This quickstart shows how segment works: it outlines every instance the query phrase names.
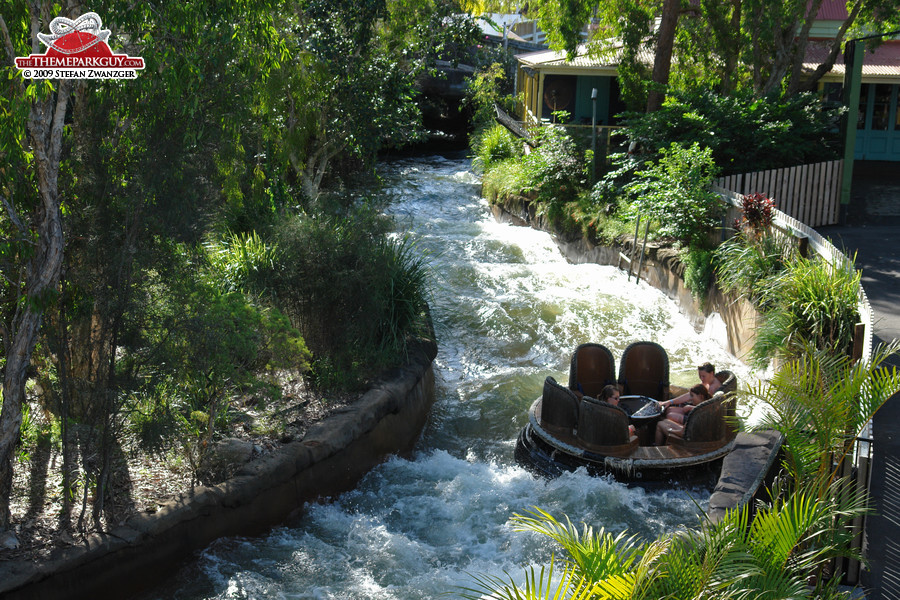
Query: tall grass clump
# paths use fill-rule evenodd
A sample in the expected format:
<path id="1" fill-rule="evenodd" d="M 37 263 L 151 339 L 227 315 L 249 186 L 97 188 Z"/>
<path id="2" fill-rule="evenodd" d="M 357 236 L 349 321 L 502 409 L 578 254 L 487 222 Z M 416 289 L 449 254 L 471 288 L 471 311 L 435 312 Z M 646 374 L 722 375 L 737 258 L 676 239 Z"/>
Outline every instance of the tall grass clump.
<path id="1" fill-rule="evenodd" d="M 209 241 L 205 245 L 206 256 L 217 282 L 228 291 L 242 291 L 248 293 L 261 293 L 267 288 L 266 275 L 272 272 L 279 260 L 277 248 L 265 242 L 256 231 L 246 233 L 229 234 L 218 240 Z"/>
<path id="2" fill-rule="evenodd" d="M 523 141 L 517 138 L 504 126 L 496 124 L 494 126 L 484 129 L 474 135 L 471 145 L 474 153 L 473 168 L 482 173 L 486 173 L 503 161 L 521 156 Z"/>
<path id="3" fill-rule="evenodd" d="M 527 175 L 520 160 L 516 159 L 508 159 L 496 164 L 489 170 L 485 172 L 482 178 L 482 195 L 492 202 L 497 202 L 502 199 L 511 196 L 518 195 L 529 189 L 530 185 Z"/>
<path id="4" fill-rule="evenodd" d="M 714 254 L 716 280 L 722 291 L 747 297 L 754 304 L 765 311 L 763 296 L 768 280 L 785 268 L 786 261 L 789 261 L 794 251 L 791 245 L 772 234 L 767 234 L 760 237 L 751 237 L 739 233 L 717 247 Z"/>
<path id="5" fill-rule="evenodd" d="M 285 219 L 276 229 L 276 242 L 282 256 L 277 273 L 276 301 L 285 311 L 303 335 L 313 355 L 312 371 L 314 382 L 324 388 L 354 388 L 382 369 L 404 359 L 405 342 L 408 336 L 420 335 L 426 328 L 427 269 L 424 260 L 418 258 L 409 239 L 390 240 L 389 236 L 392 223 L 372 205 L 362 202 L 333 213 L 319 212 L 313 215 L 298 215 Z"/>
<path id="6" fill-rule="evenodd" d="M 808 258 L 794 256 L 787 261 L 786 268 L 765 280 L 760 286 L 760 302 L 765 308 L 753 354 L 755 361 L 760 365 L 772 358 L 788 358 L 798 355 L 807 343 L 818 349 L 840 354 L 850 352 L 855 326 L 859 319 L 857 304 L 859 299 L 861 273 L 855 268 L 855 258 L 832 264 L 820 257 Z"/>
<path id="7" fill-rule="evenodd" d="M 421 337 L 429 335 L 427 309 L 429 289 L 429 272 L 426 258 L 420 253 L 409 235 L 397 238 L 387 238 L 381 243 L 379 254 L 374 257 L 375 266 L 380 268 L 381 275 L 374 286 L 373 303 L 384 318 L 380 324 L 382 329 L 376 333 L 376 339 L 380 350 L 390 356 L 405 356 L 408 340 L 412 337 Z"/>

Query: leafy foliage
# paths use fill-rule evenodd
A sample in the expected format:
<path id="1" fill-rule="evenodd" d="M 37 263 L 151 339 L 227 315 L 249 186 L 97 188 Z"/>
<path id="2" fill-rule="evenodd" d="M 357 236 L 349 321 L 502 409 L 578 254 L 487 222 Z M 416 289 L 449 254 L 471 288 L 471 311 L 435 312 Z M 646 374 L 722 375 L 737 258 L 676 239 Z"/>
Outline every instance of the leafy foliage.
<path id="1" fill-rule="evenodd" d="M 407 240 L 393 240 L 385 237 L 390 224 L 371 204 L 361 203 L 333 213 L 321 212 L 311 216 L 300 215 L 285 219 L 274 232 L 274 240 L 281 252 L 278 269 L 266 278 L 274 284 L 275 302 L 284 309 L 302 333 L 317 360 L 313 366 L 313 374 L 320 383 L 340 388 L 354 388 L 381 369 L 405 358 L 407 336 L 426 334 L 427 267 Z"/>
<path id="2" fill-rule="evenodd" d="M 713 251 L 705 248 L 690 248 L 680 256 L 685 266 L 684 277 L 685 285 L 691 292 L 693 296 L 702 302 L 706 300 L 712 281 L 714 272 L 713 261 Z"/>
<path id="3" fill-rule="evenodd" d="M 751 524 L 749 506 L 730 511 L 717 523 L 705 522 L 696 528 L 662 536 L 654 540 L 642 542 L 623 533 L 614 535 L 604 530 L 595 531 L 586 524 L 581 532 L 566 518 L 565 524 L 541 509 L 512 518 L 518 529 L 543 535 L 556 542 L 563 550 L 562 577 L 554 576 L 555 556 L 549 568 L 543 566 L 537 574 L 533 566 L 526 574 L 524 589 L 510 576 L 508 581 L 495 577 L 475 577 L 476 587 L 463 589 L 462 598 L 497 598 L 521 600 L 611 598 L 655 599 L 662 598 L 838 598 L 837 581 L 818 576 L 810 586 L 810 574 L 821 574 L 833 558 L 847 554 L 851 535 L 845 526 L 854 518 L 865 513 L 864 503 L 858 494 L 849 494 L 842 484 L 834 484 L 831 494 L 820 498 L 805 490 L 777 500 L 772 505 L 758 507 Z"/>
<path id="4" fill-rule="evenodd" d="M 554 206 L 558 206 L 574 199 L 579 188 L 585 184 L 584 160 L 572 139 L 561 126 L 547 126 L 539 129 L 535 135 L 540 146 L 522 158 L 522 167 L 529 184 L 525 190 L 536 192 L 538 200 Z"/>
<path id="5" fill-rule="evenodd" d="M 774 94 L 793 96 L 799 92 L 812 90 L 834 64 L 846 40 L 875 31 L 897 30 L 898 0 L 863 0 L 848 6 L 848 17 L 834 36 L 826 41 L 811 40 L 810 32 L 822 2 L 798 0 L 747 0 L 720 2 L 695 2 L 684 8 L 678 20 L 669 87 L 675 89 L 714 89 L 721 93 L 747 92 L 759 97 Z M 659 33 L 654 27 L 654 19 L 662 13 L 664 2 L 660 0 L 614 0 L 598 3 L 591 0 L 574 0 L 561 3 L 544 0 L 529 4 L 532 14 L 536 13 L 554 48 L 565 49 L 570 56 L 574 55 L 576 47 L 584 42 L 580 32 L 589 19 L 595 27 L 588 43 L 590 52 L 595 55 L 608 53 L 609 39 L 622 40 L 619 74 L 629 107 L 636 110 L 645 104 L 650 72 L 642 65 L 641 54 L 663 45 L 656 45 Z M 821 67 L 811 71 L 804 67 L 804 60 L 813 47 L 824 57 Z M 871 45 L 882 40 L 870 40 Z"/>
<path id="6" fill-rule="evenodd" d="M 635 173 L 636 180 L 627 186 L 634 199 L 631 208 L 632 213 L 652 219 L 659 224 L 659 234 L 673 237 L 683 244 L 693 247 L 705 248 L 709 246 L 711 235 L 718 226 L 722 207 L 717 196 L 710 191 L 710 186 L 717 173 L 711 150 L 695 142 L 689 147 L 673 142 L 670 146 L 660 151 L 660 159 L 656 162 L 649 162 Z"/>
<path id="7" fill-rule="evenodd" d="M 499 124 L 494 125 L 475 135 L 471 143 L 475 156 L 473 162 L 473 168 L 482 172 L 489 171 L 502 161 L 519 157 L 522 153 L 521 149 L 523 142 L 515 137 L 507 128 Z"/>
<path id="8" fill-rule="evenodd" d="M 841 109 L 824 105 L 814 94 L 800 94 L 787 99 L 755 98 L 746 95 L 724 96 L 708 91 L 693 92 L 673 92 L 668 98 L 661 109 L 652 113 L 629 113 L 624 120 L 630 140 L 639 144 L 643 150 L 651 154 L 660 152 L 671 144 L 697 144 L 711 149 L 713 158 L 723 174 L 741 173 L 827 160 L 837 154 L 836 125 Z"/>
<path id="9" fill-rule="evenodd" d="M 770 380 L 751 387 L 746 394 L 753 401 L 762 402 L 766 408 L 765 417 L 758 427 L 779 430 L 785 437 L 785 451 L 784 466 L 787 476 L 785 483 L 789 492 L 806 485 L 819 497 L 827 496 L 830 487 L 837 479 L 839 466 L 857 438 L 862 435 L 867 424 L 888 399 L 900 390 L 900 373 L 897 368 L 885 366 L 887 360 L 900 351 L 900 344 L 895 342 L 875 349 L 869 361 L 854 361 L 846 354 L 836 353 L 830 348 L 820 349 L 808 344 L 802 347 L 800 352 L 781 366 Z"/>
<path id="10" fill-rule="evenodd" d="M 466 104 L 471 107 L 471 122 L 476 135 L 483 129 L 495 124 L 495 103 L 508 112 L 512 112 L 514 108 L 514 99 L 509 93 L 511 86 L 507 79 L 505 68 L 499 63 L 495 62 L 476 72 L 470 81 L 466 94 Z"/>
<path id="11" fill-rule="evenodd" d="M 91 490 L 95 523 L 100 526 L 111 480 L 109 466 L 134 434 L 150 447 L 169 450 L 174 442 L 157 436 L 175 431 L 188 432 L 183 440 L 200 448 L 227 425 L 229 402 L 240 394 L 278 394 L 270 384 L 274 370 L 305 371 L 312 360 L 303 337 L 284 313 L 293 318 L 283 285 L 290 273 L 276 235 L 283 220 L 314 219 L 331 210 L 320 191 L 354 173 L 371 171 L 378 149 L 417 139 L 421 132 L 413 82 L 426 63 L 442 55 L 465 52 L 474 31 L 471 18 L 442 21 L 456 10 L 455 3 L 365 0 L 361 2 L 255 1 L 137 4 L 106 0 L 92 6 L 113 29 L 114 50 L 144 57 L 146 68 L 135 80 L 96 80 L 87 85 L 23 79 L 10 65 L 10 54 L 27 55 L 32 49 L 32 16 L 38 28 L 65 8 L 46 2 L 24 3 L 0 0 L 0 54 L 5 56 L 0 96 L 0 215 L 0 335 L 8 348 L 12 321 L 22 311 L 28 265 L 38 245 L 34 236 L 42 214 L 61 215 L 65 238 L 63 277 L 59 286 L 30 302 L 44 314 L 32 363 L 38 371 L 40 409 L 61 424 L 64 457 L 84 462 L 64 465 L 65 477 L 78 472 L 86 507 Z M 375 332 L 361 351 L 351 338 L 333 362 L 366 373 L 403 354 L 403 343 L 422 326 L 425 269 L 407 245 L 390 240 L 386 224 L 366 232 L 369 242 L 356 247 L 363 258 L 345 255 L 349 264 L 368 260 L 365 286 L 378 292 L 378 309 L 361 316 Z M 39 169 L 26 131 L 33 107 L 50 101 L 67 111 L 60 137 L 58 210 L 38 214 Z M 414 39 L 402 35 L 404 11 L 415 4 L 418 31 Z M 0 529 L 5 529 L 6 471 L 0 467 Z M 19 430 L 13 402 L 7 402 L 3 419 Z M 63 498 L 75 498 L 75 481 L 64 478 Z M 334 275 L 322 269 L 314 286 L 325 287 Z M 345 314 L 329 323 L 336 330 L 344 327 Z M 347 195 L 334 213 L 353 204 Z M 17 440 L 3 434 L 3 450 Z M 293 249 L 314 256 L 316 248 Z M 303 275 L 291 285 L 310 283 Z"/>
<path id="12" fill-rule="evenodd" d="M 853 338 L 854 329 L 859 317 L 857 308 L 860 286 L 860 272 L 855 269 L 853 259 L 832 264 L 819 257 L 809 259 L 795 256 L 786 262 L 786 268 L 770 276 L 760 287 L 762 305 L 767 306 L 754 348 L 754 358 L 762 363 L 773 357 L 789 358 L 795 356 L 808 344 L 818 349 L 840 354 L 849 353 Z"/>

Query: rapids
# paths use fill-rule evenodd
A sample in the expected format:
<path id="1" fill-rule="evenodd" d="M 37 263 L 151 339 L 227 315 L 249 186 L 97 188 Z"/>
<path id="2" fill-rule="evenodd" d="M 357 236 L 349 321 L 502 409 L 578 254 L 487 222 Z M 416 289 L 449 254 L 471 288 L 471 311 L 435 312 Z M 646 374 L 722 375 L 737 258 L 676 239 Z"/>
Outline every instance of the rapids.
<path id="1" fill-rule="evenodd" d="M 567 264 L 548 234 L 496 223 L 479 193 L 480 185 L 467 160 L 437 156 L 388 162 L 381 167 L 398 230 L 407 233 L 429 260 L 434 279 L 431 307 L 440 349 L 435 366 L 437 398 L 431 418 L 412 457 L 393 458 L 369 473 L 356 489 L 327 504 L 307 505 L 301 519 L 274 529 L 264 537 L 221 539 L 210 546 L 168 586 L 152 597 L 187 599 L 430 599 L 473 583 L 472 574 L 522 577 L 524 566 L 547 562 L 555 548 L 545 538 L 512 530 L 510 516 L 537 506 L 580 523 L 652 537 L 683 525 L 695 526 L 709 490 L 647 491 L 577 472 L 549 481 L 535 479 L 512 460 L 515 440 L 547 374 L 566 382 L 570 354 L 577 344 L 593 340 L 608 346 L 617 360 L 629 342 L 642 339 L 657 341 L 670 353 L 672 383 L 688 386 L 696 381 L 696 365 L 708 360 L 745 380 L 751 371 L 707 335 L 695 331 L 670 300 L 650 286 L 628 282 L 624 273 L 608 266 Z"/>

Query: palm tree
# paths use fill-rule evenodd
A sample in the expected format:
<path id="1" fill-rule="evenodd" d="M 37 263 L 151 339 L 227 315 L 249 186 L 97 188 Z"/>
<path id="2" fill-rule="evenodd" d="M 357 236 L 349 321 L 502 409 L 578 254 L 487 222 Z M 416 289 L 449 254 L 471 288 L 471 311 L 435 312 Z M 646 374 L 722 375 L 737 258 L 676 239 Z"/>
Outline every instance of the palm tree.
<path id="1" fill-rule="evenodd" d="M 900 375 L 895 367 L 888 368 L 883 365 L 888 358 L 900 351 L 900 341 L 875 348 L 871 360 L 854 362 L 847 355 L 831 353 L 807 344 L 800 355 L 781 366 L 770 381 L 751 387 L 746 395 L 751 401 L 760 401 L 766 406 L 765 417 L 754 429 L 775 429 L 784 435 L 786 484 L 796 486 L 814 484 L 821 495 L 826 494 L 838 475 L 840 466 L 879 408 L 900 389 Z"/>
<path id="2" fill-rule="evenodd" d="M 777 500 L 770 506 L 759 507 L 750 523 L 751 506 L 744 506 L 729 512 L 718 522 L 705 521 L 700 527 L 662 536 L 645 543 L 622 533 L 615 535 L 602 529 L 595 532 L 586 524 L 581 532 L 566 518 L 565 524 L 540 509 L 513 518 L 518 529 L 542 534 L 558 542 L 565 553 L 562 576 L 554 576 L 555 559 L 537 572 L 533 566 L 526 573 L 523 588 L 507 573 L 507 579 L 490 576 L 475 577 L 475 587 L 463 589 L 462 597 L 469 599 L 538 600 L 602 600 L 670 598 L 680 600 L 707 598 L 723 599 L 843 598 L 836 581 L 810 577 L 831 563 L 834 558 L 850 555 L 858 558 L 858 552 L 850 550 L 847 523 L 866 511 L 858 496 L 848 496 L 835 489 L 831 495 L 821 498 L 805 490 Z"/>

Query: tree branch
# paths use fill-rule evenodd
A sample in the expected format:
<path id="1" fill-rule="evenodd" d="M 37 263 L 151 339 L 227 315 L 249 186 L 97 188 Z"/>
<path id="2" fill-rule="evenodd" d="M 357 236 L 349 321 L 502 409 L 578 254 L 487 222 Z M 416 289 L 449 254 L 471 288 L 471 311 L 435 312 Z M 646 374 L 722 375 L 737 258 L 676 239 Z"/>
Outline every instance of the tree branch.
<path id="1" fill-rule="evenodd" d="M 14 67 L 16 54 L 12 42 L 7 25 L 2 15 L 0 15 L 0 33 L 2 33 L 3 42 L 9 59 L 9 65 Z"/>
<path id="2" fill-rule="evenodd" d="M 11 220 L 16 227 L 23 234 L 27 233 L 28 229 L 23 225 L 18 216 L 13 206 L 9 203 L 8 198 L 4 196 L 0 196 L 0 201 L 6 209 L 9 216 Z"/>
<path id="3" fill-rule="evenodd" d="M 848 18 L 844 21 L 832 40 L 830 49 L 825 61 L 819 65 L 810 77 L 800 82 L 799 77 L 796 85 L 791 85 L 791 90 L 811 89 L 821 78 L 832 69 L 841 50 L 841 44 L 845 37 L 846 33 L 855 21 L 861 11 L 863 0 L 857 0 L 848 14 Z"/>

